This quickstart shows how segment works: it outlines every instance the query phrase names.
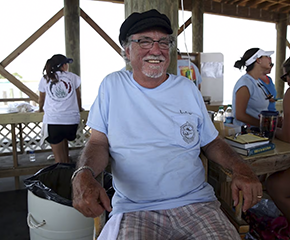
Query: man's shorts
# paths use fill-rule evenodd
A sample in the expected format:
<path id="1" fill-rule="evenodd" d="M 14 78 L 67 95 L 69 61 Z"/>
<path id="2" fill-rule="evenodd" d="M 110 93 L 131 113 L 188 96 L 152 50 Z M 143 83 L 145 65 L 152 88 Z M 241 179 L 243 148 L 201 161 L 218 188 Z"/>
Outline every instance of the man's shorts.
<path id="1" fill-rule="evenodd" d="M 62 125 L 52 124 L 48 124 L 48 134 L 49 136 L 45 139 L 51 144 L 57 144 L 61 142 L 65 139 L 66 139 L 69 141 L 73 141 L 76 137 L 76 133 L 78 128 L 78 124 L 68 125 Z"/>
<path id="2" fill-rule="evenodd" d="M 240 240 L 241 238 L 235 228 L 224 214 L 220 208 L 220 204 L 217 200 L 212 202 L 199 203 L 195 203 L 173 209 L 149 211 L 141 211 L 124 213 L 120 225 L 117 240 L 134 240 L 136 239 L 141 240 L 145 239 L 156 240 L 175 239 L 192 240 Z"/>

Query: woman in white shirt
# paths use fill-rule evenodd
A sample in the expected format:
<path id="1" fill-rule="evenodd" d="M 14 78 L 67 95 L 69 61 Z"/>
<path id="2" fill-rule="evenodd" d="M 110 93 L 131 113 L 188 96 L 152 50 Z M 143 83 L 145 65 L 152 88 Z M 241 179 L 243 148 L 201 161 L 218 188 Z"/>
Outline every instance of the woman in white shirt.
<path id="1" fill-rule="evenodd" d="M 80 77 L 75 74 L 68 71 L 69 67 L 68 63 L 73 63 L 72 59 L 60 54 L 52 55 L 52 58 L 48 59 L 43 70 L 43 75 L 38 88 L 40 93 L 39 100 L 39 111 L 44 112 L 43 121 L 44 126 L 47 126 L 48 137 L 45 139 L 50 143 L 54 156 L 56 162 L 70 163 L 69 155 L 68 141 L 73 141 L 76 137 L 77 128 L 80 121 L 81 101 L 80 85 L 81 83 Z"/>
<path id="2" fill-rule="evenodd" d="M 273 97 L 272 95 L 267 92 L 263 83 L 259 78 L 267 73 L 271 68 L 273 64 L 270 56 L 275 52 L 271 51 L 265 51 L 261 49 L 257 48 L 251 48 L 245 52 L 243 56 L 240 60 L 236 61 L 234 67 L 241 69 L 242 67 L 246 67 L 246 74 L 241 77 L 237 82 L 234 87 L 233 94 L 233 102 L 232 104 L 233 108 L 234 124 L 240 126 L 247 125 L 252 126 L 259 127 L 259 115 L 261 111 L 267 110 L 269 103 L 269 99 Z"/>

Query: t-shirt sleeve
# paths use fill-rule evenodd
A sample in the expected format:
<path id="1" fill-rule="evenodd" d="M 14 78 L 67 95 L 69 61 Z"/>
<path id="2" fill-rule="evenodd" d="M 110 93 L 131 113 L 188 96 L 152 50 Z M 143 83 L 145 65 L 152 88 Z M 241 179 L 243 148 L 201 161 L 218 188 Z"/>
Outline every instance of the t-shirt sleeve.
<path id="1" fill-rule="evenodd" d="M 254 91 L 254 87 L 252 81 L 249 79 L 243 76 L 243 77 L 240 78 L 236 84 L 235 93 L 242 87 L 244 86 L 248 88 L 250 95 L 252 95 Z"/>
<path id="2" fill-rule="evenodd" d="M 46 80 L 44 77 L 42 77 L 39 83 L 38 88 L 39 92 L 46 92 L 45 88 Z"/>
<path id="3" fill-rule="evenodd" d="M 90 109 L 88 117 L 87 125 L 93 129 L 101 132 L 107 135 L 108 133 L 108 128 L 107 124 L 108 120 L 108 92 L 105 90 L 104 81 L 100 84 L 98 95 Z"/>
<path id="4" fill-rule="evenodd" d="M 74 74 L 75 90 L 76 89 L 81 85 L 81 79 L 78 75 Z"/>

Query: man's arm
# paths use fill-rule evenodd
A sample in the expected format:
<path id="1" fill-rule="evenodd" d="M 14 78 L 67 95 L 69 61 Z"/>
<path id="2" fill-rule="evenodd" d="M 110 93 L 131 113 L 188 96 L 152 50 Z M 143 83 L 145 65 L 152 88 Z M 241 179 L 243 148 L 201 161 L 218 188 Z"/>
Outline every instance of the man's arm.
<path id="1" fill-rule="evenodd" d="M 235 207 L 239 202 L 239 191 L 242 190 L 244 197 L 244 201 L 243 210 L 244 212 L 251 207 L 257 203 L 261 199 L 257 197 L 263 195 L 262 185 L 259 180 L 255 174 L 251 169 L 248 164 L 245 163 L 241 156 L 236 153 L 225 141 L 217 137 L 216 139 L 202 148 L 204 153 L 207 158 L 219 164 L 226 169 L 232 171 L 232 183 L 231 187 L 232 191 L 232 195 L 234 202 Z"/>
<path id="2" fill-rule="evenodd" d="M 108 164 L 109 160 L 109 153 L 108 140 L 105 134 L 98 131 L 92 129 L 91 137 L 90 138 L 82 152 L 77 164 L 77 169 L 86 166 L 92 169 L 84 168 L 76 174 L 72 181 L 73 193 L 73 206 L 85 216 L 88 217 L 96 217 L 102 214 L 104 210 L 111 211 L 110 200 L 107 195 L 105 189 L 95 180 L 95 176 L 97 176 L 102 173 Z"/>

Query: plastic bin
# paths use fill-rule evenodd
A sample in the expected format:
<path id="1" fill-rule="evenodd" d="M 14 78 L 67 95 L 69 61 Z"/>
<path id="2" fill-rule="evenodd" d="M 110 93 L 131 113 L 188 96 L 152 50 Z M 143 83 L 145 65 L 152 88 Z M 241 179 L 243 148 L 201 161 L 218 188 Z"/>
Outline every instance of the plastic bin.
<path id="1" fill-rule="evenodd" d="M 30 240 L 46 240 L 50 239 L 57 240 L 92 240 L 94 232 L 94 219 L 85 217 L 82 214 L 72 207 L 71 192 L 71 184 L 70 182 L 71 176 L 75 168 L 75 164 L 66 164 L 58 163 L 43 169 L 38 172 L 33 176 L 25 180 L 24 183 L 28 191 L 28 208 L 27 223 L 29 227 L 30 235 Z"/>

